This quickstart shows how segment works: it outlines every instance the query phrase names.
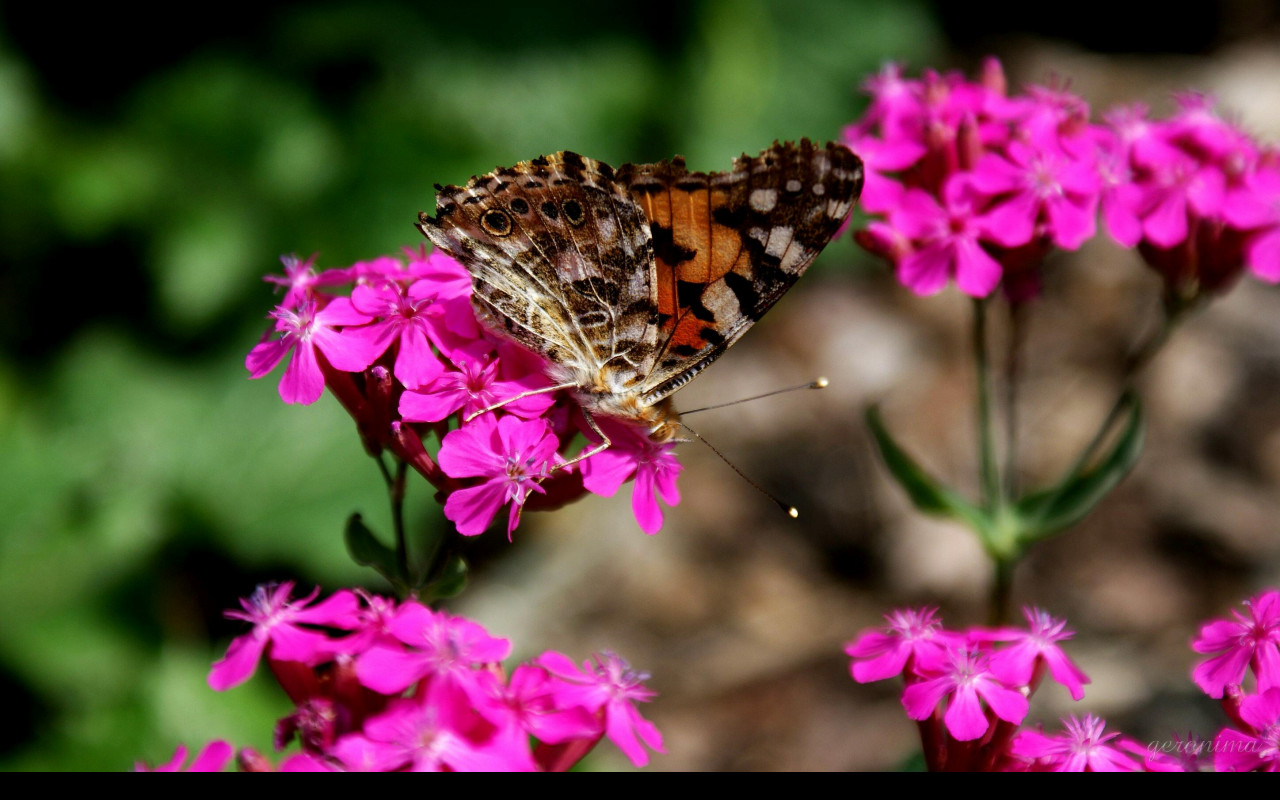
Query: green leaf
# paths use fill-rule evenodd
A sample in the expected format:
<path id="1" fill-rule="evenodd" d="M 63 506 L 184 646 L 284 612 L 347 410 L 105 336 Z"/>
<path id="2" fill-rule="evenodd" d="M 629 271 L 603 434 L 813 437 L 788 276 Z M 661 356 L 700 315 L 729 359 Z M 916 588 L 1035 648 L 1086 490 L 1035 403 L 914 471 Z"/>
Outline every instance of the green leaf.
<path id="1" fill-rule="evenodd" d="M 348 518 L 344 537 L 348 552 L 357 564 L 373 568 L 396 587 L 402 587 L 405 583 L 404 577 L 400 573 L 395 553 L 392 549 L 382 543 L 364 523 L 359 513 L 354 513 Z"/>
<path id="2" fill-rule="evenodd" d="M 1110 451 L 1091 470 L 1081 466 L 1070 473 L 1055 487 L 1027 495 L 1017 502 L 1017 512 L 1025 541 L 1043 539 L 1076 524 L 1095 508 L 1131 471 L 1141 453 L 1144 441 L 1144 417 L 1140 401 L 1135 394 L 1127 393 L 1121 400 L 1122 406 L 1127 406 L 1128 417 L 1123 430 Z"/>
<path id="3" fill-rule="evenodd" d="M 952 518 L 969 526 L 985 538 L 991 527 L 991 521 L 986 512 L 970 503 L 957 493 L 942 485 L 922 468 L 894 440 L 881 420 L 878 407 L 874 404 L 866 410 L 866 421 L 889 471 L 895 480 L 907 493 L 915 507 L 923 513 Z"/>

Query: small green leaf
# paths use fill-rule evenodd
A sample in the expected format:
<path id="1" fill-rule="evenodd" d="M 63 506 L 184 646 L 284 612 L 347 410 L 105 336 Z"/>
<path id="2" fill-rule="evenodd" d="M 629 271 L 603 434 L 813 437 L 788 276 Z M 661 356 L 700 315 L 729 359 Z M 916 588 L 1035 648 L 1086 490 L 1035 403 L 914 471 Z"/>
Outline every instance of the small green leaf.
<path id="1" fill-rule="evenodd" d="M 460 555 L 453 555 L 442 569 L 440 574 L 427 586 L 424 592 L 433 599 L 446 599 L 454 597 L 460 594 L 466 586 L 469 574 L 469 568 L 464 558 Z"/>
<path id="2" fill-rule="evenodd" d="M 992 524 L 985 512 L 967 501 L 957 493 L 947 488 L 927 473 L 894 440 L 882 422 L 877 405 L 871 405 L 866 412 L 866 420 L 887 467 L 896 481 L 907 493 L 915 507 L 924 513 L 952 518 L 969 526 L 985 538 Z"/>
<path id="3" fill-rule="evenodd" d="M 353 513 L 348 519 L 345 531 L 345 541 L 348 552 L 357 564 L 371 567 L 395 586 L 404 586 L 404 579 L 400 576 L 394 551 L 382 543 L 363 522 L 360 513 Z"/>
<path id="4" fill-rule="evenodd" d="M 1046 538 L 1077 523 L 1095 508 L 1131 471 L 1141 453 L 1144 441 L 1144 417 L 1140 401 L 1134 394 L 1128 393 L 1120 401 L 1128 407 L 1128 419 L 1123 430 L 1110 451 L 1091 469 L 1080 468 L 1069 474 L 1055 487 L 1027 495 L 1017 502 L 1017 514 L 1021 523 L 1023 537 L 1027 541 Z"/>

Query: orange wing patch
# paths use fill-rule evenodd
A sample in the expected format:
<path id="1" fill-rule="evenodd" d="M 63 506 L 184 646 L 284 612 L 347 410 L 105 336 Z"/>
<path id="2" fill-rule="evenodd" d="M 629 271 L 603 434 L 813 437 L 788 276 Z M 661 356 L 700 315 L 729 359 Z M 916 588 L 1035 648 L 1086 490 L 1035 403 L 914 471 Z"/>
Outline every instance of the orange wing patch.
<path id="1" fill-rule="evenodd" d="M 689 173 L 681 157 L 671 161 L 637 168 L 631 183 L 632 195 L 649 220 L 654 246 L 654 278 L 659 315 L 658 341 L 663 344 L 659 359 L 668 353 L 681 357 L 688 357 L 720 342 L 723 338 L 718 331 L 734 324 L 735 320 L 719 319 L 702 304 L 702 295 L 707 286 L 734 270 L 744 271 L 749 262 L 739 229 L 715 221 L 716 211 L 729 209 L 732 197 L 727 189 L 712 185 L 707 173 Z"/>

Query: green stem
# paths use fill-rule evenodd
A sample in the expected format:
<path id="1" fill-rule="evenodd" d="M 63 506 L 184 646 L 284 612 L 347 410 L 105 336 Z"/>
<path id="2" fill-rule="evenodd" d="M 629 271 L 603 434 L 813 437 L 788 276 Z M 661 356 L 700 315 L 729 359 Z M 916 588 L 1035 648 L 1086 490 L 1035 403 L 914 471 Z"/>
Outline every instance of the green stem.
<path id="1" fill-rule="evenodd" d="M 985 507 L 990 513 L 1002 505 L 1003 499 L 996 460 L 992 421 L 990 375 L 990 368 L 987 349 L 986 299 L 978 298 L 974 302 L 973 348 L 976 372 L 978 397 L 979 451 L 980 476 Z"/>
<path id="2" fill-rule="evenodd" d="M 393 479 L 381 455 L 379 455 L 374 457 L 388 490 L 390 490 L 393 483 Z"/>
<path id="3" fill-rule="evenodd" d="M 1018 408 L 1017 397 L 1020 384 L 1022 368 L 1022 345 L 1026 332 L 1026 303 L 1010 303 L 1009 308 L 1010 330 L 1005 367 L 1005 420 L 1006 459 L 1004 467 L 1005 498 L 1016 498 L 1018 494 L 1018 421 L 1017 414 Z"/>
<path id="4" fill-rule="evenodd" d="M 988 622 L 992 627 L 1010 624 L 1011 618 L 1012 582 L 1013 572 L 1016 562 L 1011 559 L 998 558 L 995 562 L 995 574 L 989 606 L 989 617 Z"/>
<path id="5" fill-rule="evenodd" d="M 394 531 L 395 532 L 397 565 L 401 576 L 406 580 L 411 580 L 410 576 L 407 544 L 404 523 L 404 504 L 408 463 L 402 460 L 397 459 L 397 467 L 394 479 L 389 479 L 388 485 Z"/>
<path id="6" fill-rule="evenodd" d="M 1070 476 L 1078 475 L 1092 459 L 1112 428 L 1129 406 L 1130 393 L 1138 376 L 1154 358 L 1166 343 L 1191 306 L 1167 301 L 1165 313 L 1157 330 L 1150 335 L 1147 340 L 1127 357 L 1124 366 L 1122 389 L 1102 424 L 1066 474 Z"/>

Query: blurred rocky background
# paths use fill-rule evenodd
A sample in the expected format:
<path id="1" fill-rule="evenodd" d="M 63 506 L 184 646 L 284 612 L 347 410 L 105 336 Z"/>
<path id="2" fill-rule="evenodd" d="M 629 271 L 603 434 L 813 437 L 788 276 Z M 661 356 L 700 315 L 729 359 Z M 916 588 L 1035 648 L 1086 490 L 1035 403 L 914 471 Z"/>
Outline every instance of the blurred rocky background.
<path id="1" fill-rule="evenodd" d="M 273 301 L 260 277 L 293 250 L 336 267 L 419 242 L 411 224 L 442 184 L 552 150 L 573 149 L 610 162 L 659 160 L 683 152 L 695 169 L 719 169 L 778 138 L 834 138 L 864 107 L 856 86 L 884 61 L 972 70 L 986 53 L 1001 57 L 1013 85 L 1064 81 L 1096 109 L 1139 99 L 1167 114 L 1174 90 L 1201 88 L 1260 139 L 1280 140 L 1280 12 L 1272 2 L 1188 3 L 1124 23 L 1109 3 L 1034 10 L 923 2 L 520 3 L 492 0 L 482 6 L 337 2 L 225 5 L 127 20 L 116 6 L 0 6 L 0 413 L 0 769 L 119 769 L 218 737 L 268 750 L 271 724 L 287 703 L 266 678 L 221 696 L 206 688 L 203 675 L 237 629 L 219 614 L 263 580 L 381 587 L 343 554 L 341 523 L 355 509 L 386 530 L 384 490 L 346 415 L 329 397 L 308 408 L 282 406 L 272 379 L 249 383 L 242 363 Z M 860 420 L 870 401 L 927 467 L 965 490 L 975 490 L 973 390 L 964 297 L 914 298 L 845 237 L 734 350 L 678 395 L 682 408 L 727 401 L 826 374 L 832 386 L 709 412 L 690 421 L 749 476 L 801 509 L 791 521 L 700 445 L 683 446 L 682 501 L 653 538 L 635 527 L 626 494 L 527 517 L 512 545 L 496 530 L 466 544 L 477 566 L 469 590 L 451 606 L 515 642 L 520 657 L 553 648 L 580 658 L 607 647 L 650 673 L 660 698 L 646 710 L 668 738 L 652 769 L 895 769 L 917 746 L 892 684 L 854 685 L 841 647 L 895 605 L 936 604 L 953 627 L 983 622 L 990 567 L 966 530 L 916 515 L 880 466 Z M 1094 711 L 1139 740 L 1217 732 L 1220 712 L 1189 683 L 1190 640 L 1200 622 L 1280 578 L 1280 291 L 1248 278 L 1184 326 L 1139 382 L 1150 413 L 1146 451 L 1135 472 L 1083 525 L 1035 549 L 1015 576 L 1015 599 L 1067 617 L 1078 634 L 1068 650 L 1094 681 L 1080 705 L 1046 685 L 1031 711 L 1050 728 L 1068 710 Z M 1064 468 L 1114 400 L 1125 352 L 1157 322 L 1159 283 L 1135 257 L 1103 240 L 1050 264 L 1045 295 L 1029 317 L 1019 418 L 1024 481 L 1047 480 Z M 421 483 L 409 497 L 416 526 L 444 522 Z M 605 752 L 587 768 L 626 766 Z"/>

